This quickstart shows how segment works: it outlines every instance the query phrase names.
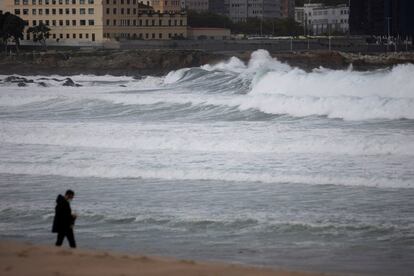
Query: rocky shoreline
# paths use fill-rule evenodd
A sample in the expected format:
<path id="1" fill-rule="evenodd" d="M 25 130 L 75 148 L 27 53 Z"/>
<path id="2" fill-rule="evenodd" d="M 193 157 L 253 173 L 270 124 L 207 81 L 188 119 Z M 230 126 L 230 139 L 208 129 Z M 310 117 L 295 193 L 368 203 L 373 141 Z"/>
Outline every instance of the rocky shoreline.
<path id="1" fill-rule="evenodd" d="M 187 67 L 195 67 L 219 62 L 234 56 L 238 57 L 245 61 L 249 59 L 251 52 L 209 52 L 197 50 L 88 50 L 86 51 L 70 51 L 24 52 L 17 56 L 0 55 L 0 74 L 7 75 L 15 74 L 22 75 L 50 75 L 54 74 L 67 76 L 80 74 L 111 75 L 130 75 L 134 76 L 151 75 L 162 75 L 176 69 Z M 309 71 L 320 66 L 332 69 L 345 69 L 352 65 L 354 70 L 368 70 L 391 67 L 399 64 L 414 63 L 414 53 L 410 52 L 373 55 L 364 55 L 332 51 L 315 51 L 311 52 L 286 52 L 270 53 L 276 58 L 291 65 Z"/>

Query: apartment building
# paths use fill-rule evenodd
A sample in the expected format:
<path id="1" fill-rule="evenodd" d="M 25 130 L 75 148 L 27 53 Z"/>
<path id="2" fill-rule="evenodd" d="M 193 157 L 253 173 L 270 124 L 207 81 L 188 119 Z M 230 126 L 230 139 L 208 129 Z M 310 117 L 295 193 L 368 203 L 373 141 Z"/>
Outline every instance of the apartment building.
<path id="1" fill-rule="evenodd" d="M 141 2 L 134 3 L 134 0 L 104 0 L 103 25 L 103 38 L 108 39 L 124 40 L 127 39 L 172 39 L 178 37 L 184 38 L 187 37 L 187 16 L 185 13 L 169 11 L 161 12 L 148 5 Z"/>
<path id="2" fill-rule="evenodd" d="M 284 18 L 294 18 L 295 12 L 295 0 L 281 0 L 281 16 Z"/>
<path id="3" fill-rule="evenodd" d="M 152 7 L 137 0 L 2 0 L 4 5 L 4 9 L 19 16 L 28 22 L 28 27 L 35 26 L 41 23 L 48 25 L 51 29 L 49 39 L 63 44 L 70 41 L 99 43 L 113 39 L 119 40 L 126 39 L 171 39 L 175 37 L 187 37 L 187 17 L 185 13 L 162 13 L 154 12 Z M 31 34 L 25 34 L 25 40 L 32 40 Z"/>
<path id="4" fill-rule="evenodd" d="M 198 12 L 211 12 L 219 14 L 225 14 L 224 4 L 224 0 L 185 0 L 182 2 L 187 10 L 190 10 Z"/>
<path id="5" fill-rule="evenodd" d="M 155 11 L 158 12 L 162 13 L 167 12 L 180 12 L 182 9 L 181 4 L 181 0 L 150 0 L 149 2 L 148 0 L 148 5 L 152 6 Z"/>
<path id="6" fill-rule="evenodd" d="M 198 12 L 205 12 L 209 10 L 209 0 L 186 0 L 185 3 L 185 5 L 186 9 Z"/>
<path id="7" fill-rule="evenodd" d="M 242 22 L 247 20 L 247 18 L 260 18 L 264 19 L 281 18 L 281 0 L 225 0 L 225 8 L 231 20 L 235 22 Z"/>
<path id="8" fill-rule="evenodd" d="M 300 23 L 304 26 L 304 30 L 309 34 L 318 35 L 337 32 L 346 33 L 349 31 L 349 7 L 346 5 L 328 6 L 318 3 L 319 4 L 305 4 L 304 7 L 299 7 L 295 8 L 295 20 Z"/>

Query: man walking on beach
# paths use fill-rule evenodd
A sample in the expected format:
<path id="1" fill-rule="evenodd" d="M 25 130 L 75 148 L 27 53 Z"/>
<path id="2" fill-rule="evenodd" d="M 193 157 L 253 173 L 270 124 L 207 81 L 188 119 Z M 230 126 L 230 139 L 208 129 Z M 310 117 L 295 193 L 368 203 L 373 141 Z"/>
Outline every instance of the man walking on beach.
<path id="1" fill-rule="evenodd" d="M 76 217 L 76 215 L 72 214 L 70 203 L 74 196 L 74 191 L 70 190 L 66 190 L 65 197 L 59 194 L 56 200 L 55 215 L 53 223 L 52 232 L 57 233 L 57 237 L 56 246 L 61 246 L 65 237 L 68 239 L 71 248 L 76 248 L 76 242 L 75 242 L 73 229 Z"/>

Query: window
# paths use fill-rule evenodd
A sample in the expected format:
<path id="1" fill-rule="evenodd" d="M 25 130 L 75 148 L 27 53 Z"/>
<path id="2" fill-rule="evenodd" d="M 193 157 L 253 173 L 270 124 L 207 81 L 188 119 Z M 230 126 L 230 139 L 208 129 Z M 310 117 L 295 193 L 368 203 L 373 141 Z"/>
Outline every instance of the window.
<path id="1" fill-rule="evenodd" d="M 29 11 L 28 9 L 23 9 L 23 15 L 28 15 Z"/>
<path id="2" fill-rule="evenodd" d="M 80 24 L 81 26 L 85 26 L 86 24 L 86 20 L 80 20 Z"/>
<path id="3" fill-rule="evenodd" d="M 56 26 L 56 20 L 52 20 L 52 26 Z"/>
<path id="4" fill-rule="evenodd" d="M 20 5 L 20 0 L 15 0 L 14 3 L 16 5 Z"/>
<path id="5" fill-rule="evenodd" d="M 162 33 L 159 33 L 159 39 L 162 39 Z"/>
<path id="6" fill-rule="evenodd" d="M 63 26 L 63 20 L 59 20 L 59 26 Z"/>
<path id="7" fill-rule="evenodd" d="M 127 8 L 127 13 L 129 16 L 130 12 L 130 8 Z"/>
<path id="8" fill-rule="evenodd" d="M 41 9 L 39 9 L 38 12 L 39 15 L 42 15 L 43 14 L 43 10 Z"/>
<path id="9" fill-rule="evenodd" d="M 66 38 L 69 39 L 70 37 L 70 35 L 68 34 L 66 34 Z"/>
<path id="10" fill-rule="evenodd" d="M 76 0 L 72 0 L 72 4 L 76 4 Z"/>
<path id="11" fill-rule="evenodd" d="M 88 0 L 88 4 L 94 4 L 94 0 Z"/>
<path id="12" fill-rule="evenodd" d="M 116 26 L 116 20 L 114 18 L 113 22 L 113 26 Z"/>
<path id="13" fill-rule="evenodd" d="M 80 14 L 85 14 L 85 9 L 83 8 L 82 7 L 79 11 Z"/>
<path id="14" fill-rule="evenodd" d="M 48 15 L 49 15 L 49 9 L 45 9 L 45 14 Z"/>
<path id="15" fill-rule="evenodd" d="M 155 33 L 152 33 L 152 39 L 155 39 Z"/>
<path id="16" fill-rule="evenodd" d="M 89 38 L 89 34 L 87 34 L 85 36 L 87 40 Z"/>
<path id="17" fill-rule="evenodd" d="M 65 14 L 70 14 L 70 9 L 68 8 L 65 9 Z"/>
<path id="18" fill-rule="evenodd" d="M 72 39 L 76 39 L 76 34 L 74 33 L 72 37 L 74 38 Z"/>
<path id="19" fill-rule="evenodd" d="M 76 9 L 74 7 L 72 10 L 72 14 L 76 15 L 74 14 L 76 14 Z"/>
<path id="20" fill-rule="evenodd" d="M 77 21 L 76 20 L 72 20 L 72 25 L 74 26 L 78 25 L 76 23 Z"/>
<path id="21" fill-rule="evenodd" d="M 59 14 L 62 15 L 63 13 L 63 9 L 59 9 Z"/>
<path id="22" fill-rule="evenodd" d="M 94 8 L 89 8 L 88 10 L 88 14 L 94 14 Z"/>
<path id="23" fill-rule="evenodd" d="M 56 34 L 54 34 L 52 35 L 53 39 L 56 39 Z"/>
<path id="24" fill-rule="evenodd" d="M 162 26 L 162 20 L 159 20 L 159 26 Z"/>
<path id="25" fill-rule="evenodd" d="M 94 20 L 89 20 L 88 23 L 88 25 L 92 26 L 95 25 L 94 22 Z"/>
<path id="26" fill-rule="evenodd" d="M 59 34 L 60 39 L 63 39 L 63 34 Z"/>
<path id="27" fill-rule="evenodd" d="M 117 9 L 115 8 L 113 8 L 113 14 L 115 15 L 117 13 Z"/>
<path id="28" fill-rule="evenodd" d="M 37 21 L 35 20 L 33 20 L 33 24 L 31 25 L 36 26 L 37 25 Z"/>
<path id="29" fill-rule="evenodd" d="M 14 15 L 20 15 L 20 10 L 19 9 L 15 9 L 14 13 L 16 14 Z"/>
<path id="30" fill-rule="evenodd" d="M 32 5 L 36 5 L 37 1 L 36 0 L 32 0 Z"/>
<path id="31" fill-rule="evenodd" d="M 145 35 L 146 39 L 150 38 L 149 37 L 149 34 L 147 32 Z"/>
<path id="32" fill-rule="evenodd" d="M 65 24 L 66 22 L 66 26 L 70 26 L 70 20 L 66 20 Z"/>
<path id="33" fill-rule="evenodd" d="M 106 21 L 106 25 L 109 26 L 110 24 L 110 20 L 108 18 Z"/>
<path id="34" fill-rule="evenodd" d="M 36 15 L 37 14 L 37 10 L 35 9 L 33 9 L 32 12 L 33 15 Z"/>
<path id="35" fill-rule="evenodd" d="M 121 8 L 121 14 L 124 14 L 124 8 Z"/>
<path id="36" fill-rule="evenodd" d="M 29 4 L 29 0 L 23 0 L 23 5 L 28 5 Z"/>
<path id="37" fill-rule="evenodd" d="M 79 35 L 80 40 L 81 39 L 83 38 L 83 34 L 81 32 Z"/>
<path id="38" fill-rule="evenodd" d="M 79 0 L 79 4 L 85 4 L 85 0 Z"/>
<path id="39" fill-rule="evenodd" d="M 108 7 L 106 10 L 106 14 L 110 14 L 110 9 Z"/>
<path id="40" fill-rule="evenodd" d="M 55 15 L 56 13 L 56 9 L 52 9 L 52 14 Z"/>
<path id="41" fill-rule="evenodd" d="M 70 0 L 65 0 L 65 4 L 68 5 L 70 4 Z"/>
<path id="42" fill-rule="evenodd" d="M 50 25 L 50 21 L 48 20 L 47 19 L 45 23 L 48 27 Z"/>

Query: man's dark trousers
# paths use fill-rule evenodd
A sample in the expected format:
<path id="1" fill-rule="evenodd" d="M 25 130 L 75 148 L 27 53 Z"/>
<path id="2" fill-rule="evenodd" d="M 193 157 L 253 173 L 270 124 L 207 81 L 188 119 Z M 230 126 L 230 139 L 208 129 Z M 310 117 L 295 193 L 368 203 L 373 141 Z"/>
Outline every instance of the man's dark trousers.
<path id="1" fill-rule="evenodd" d="M 74 233 L 72 228 L 70 228 L 65 231 L 66 232 L 58 232 L 56 244 L 56 246 L 61 246 L 65 237 L 68 239 L 69 244 L 71 248 L 76 248 L 76 243 L 74 237 Z"/>

